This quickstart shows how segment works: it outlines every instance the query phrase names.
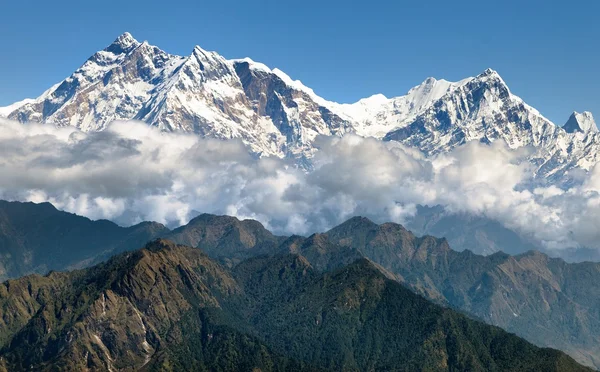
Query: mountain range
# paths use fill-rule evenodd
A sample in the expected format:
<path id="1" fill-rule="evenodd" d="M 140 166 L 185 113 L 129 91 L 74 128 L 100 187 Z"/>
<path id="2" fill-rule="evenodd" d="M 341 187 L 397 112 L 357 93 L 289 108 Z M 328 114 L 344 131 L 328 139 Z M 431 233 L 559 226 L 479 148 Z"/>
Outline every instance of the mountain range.
<path id="1" fill-rule="evenodd" d="M 181 370 L 407 370 L 420 366 L 426 370 L 586 370 L 573 361 L 600 369 L 600 264 L 592 262 L 570 263 L 539 253 L 540 245 L 483 216 L 449 213 L 439 206 L 420 206 L 405 226 L 393 223 L 378 224 L 357 216 L 334 228 L 308 236 L 275 236 L 257 221 L 204 214 L 173 230 L 152 221 L 125 228 L 105 220 L 95 221 L 58 210 L 48 203 L 37 204 L 0 201 L 0 280 L 6 280 L 0 287 L 0 369 Z M 563 126 L 555 125 L 513 93 L 494 69 L 456 82 L 428 78 L 403 96 L 389 98 L 378 94 L 348 105 L 329 101 L 279 70 L 248 59 L 229 59 L 196 46 L 189 56 L 175 56 L 125 33 L 104 49 L 94 54 L 74 73 L 39 96 L 0 108 L 0 116 L 22 122 L 75 127 L 83 131 L 104 131 L 114 120 L 138 120 L 167 132 L 184 132 L 217 139 L 241 139 L 254 155 L 288 158 L 310 172 L 318 136 L 342 136 L 347 133 L 400 143 L 433 159 L 473 140 L 487 144 L 503 140 L 511 149 L 525 148 L 533 183 L 567 188 L 579 182 L 578 170 L 589 171 L 600 159 L 600 134 L 590 112 L 573 113 Z M 598 259 L 598 252 L 577 250 L 578 257 Z M 523 338 L 538 347 L 494 327 L 498 326 Z"/>
<path id="2" fill-rule="evenodd" d="M 142 223 L 125 229 L 107 220 L 93 221 L 87 218 L 60 211 L 49 203 L 36 204 L 32 203 L 15 203 L 0 201 L 0 280 L 18 277 L 32 273 L 45 273 L 51 270 L 68 270 L 88 266 L 107 259 L 116 252 L 136 249 L 153 239 L 167 233 L 169 229 L 158 223 Z"/>
<path id="3" fill-rule="evenodd" d="M 115 256 L 107 262 L 87 269 L 66 273 L 52 273 L 46 276 L 30 276 L 0 284 L 0 311 L 4 325 L 0 332 L 0 370 L 117 370 L 168 371 L 191 370 L 230 371 L 236 370 L 273 371 L 445 370 L 528 371 L 590 371 L 560 351 L 539 348 L 511 334 L 432 303 L 406 289 L 368 259 L 361 259 L 329 272 L 318 272 L 302 255 L 286 254 L 244 260 L 232 270 L 224 268 L 201 251 L 164 240 L 156 240 L 140 250 Z"/>
<path id="4" fill-rule="evenodd" d="M 600 264 L 591 262 L 570 264 L 535 251 L 511 256 L 501 251 L 484 257 L 468 250 L 454 251 L 446 240 L 428 236 L 419 237 L 400 225 L 392 223 L 378 225 L 363 217 L 355 217 L 325 233 L 308 236 L 275 236 L 255 220 L 240 220 L 234 217 L 203 214 L 195 218 L 188 224 L 172 230 L 157 224 L 144 223 L 138 226 L 156 226 L 135 235 L 135 239 L 126 239 L 106 228 L 108 221 L 91 221 L 86 218 L 58 211 L 48 204 L 2 202 L 3 226 L 14 226 L 0 230 L 0 253 L 2 266 L 20 268 L 2 277 L 16 277 L 32 273 L 36 281 L 49 269 L 61 271 L 75 267 L 86 267 L 123 252 L 138 249 L 144 239 L 162 238 L 200 250 L 226 270 L 237 270 L 250 262 L 289 254 L 302 256 L 317 273 L 333 272 L 366 258 L 386 276 L 439 305 L 455 309 L 471 317 L 513 332 L 538 346 L 561 349 L 579 362 L 596 368 L 600 367 L 600 286 Z M 42 262 L 45 258 L 57 256 L 61 260 L 48 260 L 48 265 L 19 266 L 20 256 L 14 255 L 15 247 L 32 257 L 32 262 Z M 106 235 L 101 245 L 72 238 L 82 231 L 90 237 Z M 37 308 L 29 303 L 16 307 L 22 311 L 38 312 Z M 34 224 L 19 223 L 24 215 L 37 216 Z M 17 246 L 13 242 L 23 236 L 36 237 Z M 65 274 L 53 273 L 46 278 L 63 278 Z"/>
<path id="5" fill-rule="evenodd" d="M 376 95 L 351 104 L 339 104 L 317 96 L 313 90 L 294 80 L 279 69 L 272 69 L 248 58 L 230 60 L 196 46 L 188 57 L 172 55 L 146 42 L 139 42 L 126 32 L 107 47 L 92 56 L 70 76 L 49 89 L 36 99 L 28 99 L 0 109 L 0 115 L 23 122 L 41 122 L 61 126 L 72 125 L 84 131 L 99 131 L 115 120 L 139 120 L 166 131 L 181 131 L 222 139 L 240 138 L 255 154 L 294 158 L 302 167 L 310 167 L 310 159 L 317 150 L 312 142 L 319 135 L 341 135 L 350 133 L 403 143 L 430 155 L 447 152 L 460 145 L 473 140 L 487 142 L 503 140 L 512 148 L 530 146 L 535 149 L 527 159 L 536 166 L 534 174 L 540 182 L 568 185 L 574 182 L 568 171 L 579 168 L 587 170 L 599 160 L 600 137 L 591 113 L 573 113 L 563 128 L 549 121 L 537 111 L 511 92 L 497 72 L 489 69 L 478 75 L 456 82 L 428 78 L 405 95 L 392 98 Z"/>
<path id="6" fill-rule="evenodd" d="M 215 52 L 208 52 L 196 45 L 189 56 L 172 55 L 148 43 L 136 41 L 130 33 L 124 33 L 106 48 L 96 53 L 69 77 L 50 88 L 38 98 L 25 100 L 0 109 L 0 115 L 22 122 L 38 122 L 61 126 L 72 125 L 84 131 L 103 131 L 113 120 L 139 120 L 165 131 L 187 132 L 219 139 L 240 138 L 256 156 L 273 156 L 293 159 L 300 168 L 311 170 L 311 158 L 319 150 L 314 141 L 317 136 L 340 136 L 351 133 L 386 141 L 396 141 L 418 150 L 430 158 L 446 153 L 470 141 L 489 143 L 500 140 L 512 148 L 529 148 L 524 158 L 531 163 L 531 190 L 540 184 L 567 188 L 582 181 L 580 170 L 589 171 L 600 159 L 600 135 L 591 112 L 573 113 L 562 127 L 551 122 L 513 93 L 496 71 L 489 69 L 476 76 L 453 82 L 428 78 L 405 95 L 391 98 L 376 94 L 352 104 L 340 104 L 320 97 L 300 82 L 293 80 L 282 71 L 248 59 L 227 59 Z M 454 245 L 468 248 L 477 253 L 489 254 L 501 250 L 512 253 L 520 253 L 530 249 L 546 249 L 541 241 L 532 241 L 500 223 L 481 216 L 451 216 L 447 214 L 433 230 L 431 221 L 418 227 L 419 215 L 405 223 L 416 232 L 447 236 Z M 571 261 L 598 260 L 597 250 L 578 246 L 549 253 Z M 497 242 L 492 236 L 505 238 L 507 244 Z"/>

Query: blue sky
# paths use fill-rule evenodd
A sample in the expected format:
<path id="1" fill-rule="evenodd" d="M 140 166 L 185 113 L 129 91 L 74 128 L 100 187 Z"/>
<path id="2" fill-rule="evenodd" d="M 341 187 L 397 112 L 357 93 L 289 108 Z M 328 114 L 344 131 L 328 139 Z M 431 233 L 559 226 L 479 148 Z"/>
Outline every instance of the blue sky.
<path id="1" fill-rule="evenodd" d="M 600 63 L 600 2 L 571 0 L 567 2 L 539 1 L 389 1 L 373 0 L 365 2 L 315 0 L 293 1 L 188 1 L 168 2 L 108 0 L 100 2 L 64 1 L 8 0 L 1 6 L 3 15 L 0 25 L 0 107 L 27 97 L 34 97 L 72 72 L 96 51 L 103 48 L 125 30 L 141 41 L 146 40 L 173 54 L 189 54 L 196 44 L 208 50 L 214 50 L 229 58 L 250 57 L 271 67 L 277 67 L 311 87 L 324 98 L 341 102 L 351 102 L 376 93 L 392 96 L 400 95 L 429 76 L 454 80 L 478 74 L 488 67 L 497 70 L 515 93 L 559 125 L 565 123 L 571 111 L 591 110 L 600 120 Z"/>

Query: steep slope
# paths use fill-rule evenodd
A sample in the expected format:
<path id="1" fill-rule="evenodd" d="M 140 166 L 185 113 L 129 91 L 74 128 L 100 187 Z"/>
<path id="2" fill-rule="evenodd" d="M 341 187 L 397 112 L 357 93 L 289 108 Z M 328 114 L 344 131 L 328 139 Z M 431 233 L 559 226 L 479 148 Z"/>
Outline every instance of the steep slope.
<path id="1" fill-rule="evenodd" d="M 450 82 L 443 79 L 439 80 L 431 77 L 419 85 L 414 87 L 405 95 L 388 99 L 381 94 L 362 99 L 352 104 L 330 104 L 334 110 L 354 123 L 354 130 L 359 136 L 382 138 L 390 131 L 412 122 L 416 116 L 433 103 L 448 93 L 467 83 L 472 78 L 468 78 L 458 82 Z"/>
<path id="2" fill-rule="evenodd" d="M 287 252 L 304 255 L 318 271 L 326 271 L 348 264 L 363 255 L 380 264 L 398 279 L 429 298 L 459 308 L 491 323 L 505 327 L 541 345 L 556 347 L 566 350 L 587 364 L 595 364 L 599 352 L 595 346 L 599 333 L 592 324 L 600 324 L 600 317 L 591 311 L 598 303 L 584 304 L 579 295 L 568 294 L 560 287 L 552 287 L 552 297 L 561 297 L 551 301 L 537 291 L 538 283 L 568 282 L 581 283 L 576 275 L 583 275 L 584 266 L 572 266 L 560 260 L 548 259 L 552 263 L 559 263 L 570 269 L 553 272 L 550 276 L 538 273 L 533 264 L 520 268 L 521 256 L 512 257 L 502 254 L 485 257 L 475 255 L 468 251 L 459 253 L 450 249 L 448 242 L 430 237 L 418 238 L 398 224 L 377 225 L 364 218 L 353 219 L 325 234 L 315 234 L 308 238 L 294 236 L 284 240 L 273 236 L 257 222 L 222 216 L 202 215 L 188 225 L 176 230 L 169 236 L 179 242 L 206 249 L 209 254 L 230 266 L 248 257 L 279 252 Z M 474 221 L 471 228 L 479 235 L 466 242 L 478 249 L 490 239 L 498 239 L 497 230 L 486 221 Z M 435 216 L 435 211 L 429 211 L 433 215 L 426 218 L 438 232 L 453 232 L 446 228 L 447 219 L 456 217 Z M 519 249 L 528 246 L 517 235 L 501 235 L 498 241 L 510 249 L 512 244 L 520 244 Z M 513 281 L 517 281 L 519 293 L 506 302 L 502 299 L 506 288 L 515 288 Z M 573 317 L 573 323 L 562 324 L 557 315 Z M 596 270 L 592 277 L 600 280 L 596 264 L 591 264 Z M 501 284 L 486 279 L 497 275 Z M 483 290 L 473 291 L 481 282 Z M 598 301 L 600 296 L 592 296 L 593 301 Z M 519 260 L 516 266 L 512 265 L 513 260 Z M 544 262 L 540 262 L 541 268 L 548 265 Z M 565 277 L 563 271 L 571 273 Z M 469 248 L 458 245 L 460 249 Z"/>
<path id="3" fill-rule="evenodd" d="M 191 220 L 188 224 L 178 228 L 169 233 L 164 235 L 165 238 L 177 243 L 202 249 L 210 256 L 218 260 L 225 262 L 229 267 L 248 257 L 276 252 L 280 244 L 285 238 L 275 236 L 256 220 L 240 220 L 234 217 L 226 216 L 219 216 L 208 214 L 202 214 Z"/>
<path id="4" fill-rule="evenodd" d="M 471 320 L 451 310 L 444 309 L 423 299 L 388 278 L 370 261 L 363 259 L 332 272 L 319 275 L 312 273 L 307 261 L 292 256 L 286 260 L 278 257 L 271 259 L 255 259 L 241 264 L 236 270 L 236 276 L 251 299 L 249 306 L 251 314 L 258 314 L 250 319 L 258 333 L 277 351 L 285 351 L 297 359 L 328 367 L 333 370 L 488 370 L 568 370 L 576 367 L 573 361 L 557 352 L 539 349 L 499 329 Z M 271 296 L 272 287 L 279 296 Z"/>
<path id="5" fill-rule="evenodd" d="M 350 133 L 398 141 L 418 149 L 430 156 L 446 152 L 469 141 L 504 141 L 512 148 L 531 146 L 535 149 L 528 160 L 535 165 L 537 181 L 568 185 L 576 181 L 567 174 L 569 170 L 576 168 L 588 170 L 599 160 L 600 136 L 590 113 L 575 114 L 563 128 L 552 123 L 510 91 L 498 73 L 490 69 L 475 77 L 453 82 L 428 78 L 405 95 L 387 99 L 382 95 L 375 95 L 352 104 L 340 104 L 323 99 L 301 83 L 293 80 L 281 70 L 269 68 L 248 58 L 229 60 L 215 52 L 205 51 L 197 45 L 189 56 L 174 56 L 144 42 L 140 43 L 126 32 L 103 50 L 93 55 L 73 74 L 35 99 L 22 101 L 0 109 L 0 114 L 21 122 L 34 121 L 62 126 L 73 125 L 85 131 L 103 130 L 113 120 L 140 120 L 166 131 L 182 131 L 220 139 L 240 138 L 255 154 L 294 158 L 301 167 L 311 168 L 310 159 L 317 150 L 312 143 L 318 135 L 337 136 Z"/>
<path id="6" fill-rule="evenodd" d="M 229 60 L 215 52 L 206 51 L 197 46 L 186 57 L 171 55 L 145 42 L 140 43 L 126 32 L 103 50 L 96 53 L 69 77 L 33 100 L 26 100 L 0 109 L 0 115 L 23 122 L 34 121 L 62 126 L 71 125 L 86 131 L 103 130 L 113 120 L 140 120 L 166 131 L 182 131 L 220 139 L 240 138 L 255 154 L 294 158 L 301 167 L 311 169 L 310 159 L 317 150 L 312 143 L 318 135 L 337 136 L 350 133 L 398 141 L 418 149 L 430 156 L 446 152 L 469 141 L 504 141 L 512 148 L 531 146 L 535 149 L 528 160 L 534 164 L 537 181 L 567 186 L 576 181 L 567 174 L 573 168 L 588 170 L 599 160 L 600 136 L 590 113 L 575 114 L 563 128 L 552 123 L 510 91 L 498 73 L 490 69 L 475 77 L 453 82 L 428 78 L 405 95 L 387 99 L 382 95 L 375 95 L 352 104 L 339 104 L 319 97 L 309 88 L 277 69 L 271 69 L 248 58 Z"/>
<path id="7" fill-rule="evenodd" d="M 419 149 L 429 156 L 446 152 L 467 142 L 475 140 L 488 143 L 502 139 L 510 148 L 530 146 L 535 150 L 528 160 L 536 166 L 535 175 L 541 180 L 563 184 L 571 182 L 566 174 L 568 170 L 579 167 L 587 170 L 599 160 L 600 136 L 593 133 L 583 136 L 570 133 L 552 123 L 518 97 L 512 94 L 505 83 L 495 70 L 488 69 L 483 73 L 442 97 L 404 127 L 390 132 L 385 136 L 384 140 L 394 140 Z"/>
<path id="8" fill-rule="evenodd" d="M 122 251 L 136 249 L 158 236 L 166 234 L 169 230 L 161 224 L 144 222 L 126 229 L 106 220 L 94 221 L 70 213 L 59 211 L 49 203 L 38 204 L 0 201 L 0 280 L 36 273 L 44 274 L 50 270 L 63 270 L 89 266 Z"/>
<path id="9" fill-rule="evenodd" d="M 596 293 L 600 279 L 600 265 L 593 263 L 572 264 L 540 254 L 508 255 L 499 252 L 487 257 L 477 255 L 468 250 L 458 252 L 451 249 L 446 240 L 429 237 L 419 238 L 401 226 L 393 223 L 378 225 L 364 218 L 354 218 L 324 234 L 315 234 L 309 237 L 292 236 L 288 238 L 275 236 L 256 221 L 204 214 L 172 232 L 158 224 L 145 223 L 129 228 L 121 228 L 107 221 L 94 221 L 57 210 L 49 204 L 0 202 L 0 245 L 5 279 L 33 272 L 44 273 L 48 271 L 89 266 L 119 252 L 135 249 L 156 236 L 168 237 L 182 244 L 200 248 L 214 259 L 230 268 L 251 257 L 292 253 L 303 255 L 318 272 L 333 270 L 347 265 L 361 257 L 367 257 L 381 266 L 390 276 L 438 303 L 449 305 L 475 315 L 479 318 L 512 331 L 539 345 L 555 347 L 566 351 L 583 363 L 598 366 L 600 353 L 600 293 Z M 431 209 L 426 216 L 432 225 L 424 227 L 443 232 L 454 232 L 446 227 L 447 218 Z M 486 238 L 498 237 L 476 222 L 471 227 L 485 239 L 461 240 L 478 248 L 481 243 L 489 249 Z M 31 298 L 43 281 L 60 288 L 60 275 L 52 274 L 47 279 L 34 281 L 23 287 Z M 26 299 L 18 307 L 19 311 L 37 311 L 36 307 Z M 508 236 L 499 240 L 509 247 L 513 237 Z M 50 297 L 55 290 L 52 286 L 44 295 Z"/>
<path id="10" fill-rule="evenodd" d="M 0 107 L 0 117 L 6 117 L 11 113 L 14 111 L 18 110 L 18 109 L 26 104 L 31 103 L 35 100 L 32 99 L 27 99 L 20 101 L 4 107 Z"/>
<path id="11" fill-rule="evenodd" d="M 600 279 L 600 263 L 590 263 L 569 264 L 560 259 L 553 259 L 541 253 L 533 251 L 522 255 L 513 256 L 500 252 L 487 256 L 476 255 L 468 250 L 457 252 L 449 248 L 446 240 L 426 236 L 419 238 L 399 225 L 391 223 L 378 225 L 364 218 L 356 217 L 331 230 L 327 234 L 332 242 L 357 250 L 383 267 L 412 289 L 439 303 L 450 305 L 517 334 L 539 345 L 558 348 L 567 352 L 579 361 L 597 368 L 600 363 L 600 293 L 596 284 Z"/>
<path id="12" fill-rule="evenodd" d="M 443 236 L 447 239 L 451 247 L 456 250 L 469 250 L 477 254 L 488 255 L 500 251 L 513 255 L 533 250 L 541 250 L 542 247 L 533 244 L 516 232 L 507 228 L 497 221 L 480 216 L 476 216 L 466 213 L 450 213 L 439 205 L 432 207 L 419 205 L 415 215 L 404 223 L 405 227 L 417 235 Z M 573 252 L 569 252 L 570 257 Z"/>
<path id="13" fill-rule="evenodd" d="M 184 249 L 166 241 L 156 241 L 143 250 L 118 256 L 104 264 L 82 271 L 65 274 L 52 274 L 47 277 L 29 277 L 2 284 L 0 298 L 5 318 L 12 316 L 10 311 L 25 298 L 34 297 L 33 304 L 37 308 L 19 319 L 24 326 L 10 335 L 2 350 L 1 362 L 5 370 L 25 369 L 46 370 L 172 370 L 193 369 L 225 371 L 235 369 L 291 370 L 300 366 L 274 354 L 258 340 L 219 323 L 220 298 L 234 295 L 240 291 L 232 277 L 198 249 Z M 29 281 L 42 283 L 39 289 L 23 293 L 22 289 Z M 65 284 L 55 287 L 53 296 L 44 296 L 56 280 Z"/>
<path id="14" fill-rule="evenodd" d="M 11 113 L 7 117 L 25 122 L 30 121 L 51 123 L 60 126 L 73 125 L 85 131 L 103 129 L 113 120 L 131 119 L 136 116 L 150 96 L 152 91 L 157 88 L 159 82 L 171 75 L 184 61 L 182 57 L 170 55 L 147 43 L 139 43 L 128 32 L 116 39 L 110 46 L 94 54 L 77 70 L 69 77 L 34 101 L 21 106 L 18 110 Z"/>
<path id="15" fill-rule="evenodd" d="M 477 370 L 500 371 L 511 370 L 588 371 L 560 351 L 538 348 L 517 337 L 433 304 L 385 277 L 375 265 L 364 259 L 331 273 L 316 273 L 304 257 L 291 255 L 251 259 L 240 264 L 232 274 L 197 249 L 176 245 L 164 240 L 158 240 L 137 251 L 119 255 L 105 263 L 88 269 L 65 274 L 53 273 L 46 277 L 34 276 L 4 283 L 0 287 L 1 319 L 14 319 L 15 309 L 20 322 L 11 324 L 0 349 L 0 366 L 5 370 L 216 370 L 288 370 Z M 33 309 L 23 312 L 23 301 L 33 305 Z"/>
<path id="16" fill-rule="evenodd" d="M 196 46 L 190 55 L 185 57 L 171 55 L 146 42 L 140 43 L 126 32 L 103 50 L 95 54 L 68 78 L 35 100 L 24 102 L 1 111 L 10 118 L 23 122 L 30 121 L 48 123 L 60 126 L 72 125 L 85 131 L 103 130 L 112 120 L 141 120 L 166 131 L 182 131 L 223 139 L 240 138 L 257 154 L 282 156 L 291 155 L 301 156 L 306 147 L 318 134 L 342 134 L 349 130 L 349 123 L 315 101 L 325 102 L 285 81 L 278 75 L 263 65 L 247 60 L 227 60 L 215 52 L 208 52 Z"/>
<path id="17" fill-rule="evenodd" d="M 228 60 L 217 53 L 206 51 L 196 45 L 190 55 L 185 57 L 171 55 L 146 42 L 140 43 L 126 32 L 104 49 L 96 53 L 69 77 L 33 100 L 28 100 L 0 109 L 0 115 L 23 122 L 34 121 L 62 126 L 71 125 L 86 131 L 103 130 L 112 120 L 140 120 L 166 131 L 182 131 L 222 139 L 240 138 L 256 154 L 294 157 L 304 166 L 314 152 L 312 143 L 317 135 L 342 135 L 349 132 L 380 138 L 393 129 L 404 125 L 434 101 L 465 83 L 469 79 L 456 83 L 429 78 L 409 91 L 407 95 L 389 99 L 377 96 L 351 104 L 339 104 L 325 100 L 298 81 L 293 80 L 281 70 L 269 68 L 248 58 Z"/>
<path id="18" fill-rule="evenodd" d="M 572 114 L 568 120 L 562 128 L 569 133 L 580 132 L 586 134 L 590 132 L 594 133 L 598 132 L 598 128 L 594 120 L 592 113 L 586 111 L 582 113 L 574 112 Z"/>

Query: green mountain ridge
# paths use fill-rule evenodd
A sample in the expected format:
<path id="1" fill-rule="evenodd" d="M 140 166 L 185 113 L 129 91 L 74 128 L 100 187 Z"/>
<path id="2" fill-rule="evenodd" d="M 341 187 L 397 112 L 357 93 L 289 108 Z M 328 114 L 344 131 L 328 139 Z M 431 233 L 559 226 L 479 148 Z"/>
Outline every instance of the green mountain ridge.
<path id="1" fill-rule="evenodd" d="M 0 366 L 5 370 L 133 370 L 154 371 L 204 370 L 219 371 L 241 370 L 270 371 L 323 370 L 440 371 L 444 370 L 529 371 L 589 371 L 560 351 L 539 348 L 518 337 L 427 301 L 382 273 L 379 266 L 364 258 L 329 272 L 317 271 L 304 256 L 293 254 L 279 254 L 249 258 L 230 269 L 220 264 L 199 249 L 178 245 L 166 240 L 156 240 L 141 250 L 121 254 L 91 268 L 43 276 L 35 275 L 5 282 L 0 287 L 0 318 L 11 320 L 2 335 L 0 347 Z"/>
<path id="2" fill-rule="evenodd" d="M 58 210 L 49 203 L 30 203 L 8 202 L 0 200 L 0 281 L 33 273 L 44 274 L 51 270 L 66 270 L 86 267 L 107 259 L 115 253 L 139 248 L 149 241 L 167 233 L 169 229 L 160 224 L 152 222 L 143 222 L 132 227 L 124 228 L 106 220 L 93 221 L 87 218 Z"/>
<path id="3" fill-rule="evenodd" d="M 307 238 L 294 236 L 287 239 L 270 253 L 298 253 L 303 255 L 320 270 L 328 270 L 346 265 L 354 258 L 366 257 L 383 268 L 390 275 L 416 292 L 439 304 L 457 309 L 476 318 L 508 330 L 538 345 L 564 350 L 581 363 L 600 368 L 600 285 L 600 263 L 570 263 L 533 251 L 514 256 L 499 252 L 486 256 L 477 255 L 468 250 L 459 252 L 452 250 L 446 239 L 429 236 L 418 237 L 400 225 L 393 223 L 376 224 L 364 217 L 355 217 L 325 233 L 313 235 Z M 245 245 L 243 249 L 244 257 L 265 254 L 265 244 L 272 248 L 270 237 L 266 242 L 257 239 L 254 245 Z M 254 225 L 253 236 L 265 236 L 266 229 L 261 225 Z M 202 228 L 211 230 L 210 219 L 222 218 L 205 216 L 206 225 Z M 207 244 L 199 240 L 197 246 Z M 236 223 L 230 227 L 235 230 Z"/>
<path id="4" fill-rule="evenodd" d="M 331 271 L 348 265 L 362 257 L 368 258 L 390 277 L 438 304 L 455 309 L 487 323 L 501 327 L 520 336 L 537 345 L 563 350 L 579 362 L 600 369 L 600 264 L 589 262 L 571 264 L 533 251 L 513 256 L 500 252 L 487 256 L 480 256 L 468 250 L 458 252 L 451 249 L 447 240 L 428 236 L 418 237 L 400 225 L 392 223 L 378 225 L 363 217 L 355 217 L 325 233 L 315 234 L 309 237 L 294 236 L 288 237 L 275 236 L 256 221 L 203 214 L 176 230 L 160 229 L 160 235 L 177 243 L 197 247 L 224 266 L 231 270 L 250 258 L 293 253 L 301 255 L 318 271 Z M 69 249 L 86 248 L 75 253 L 76 259 L 55 260 L 57 270 L 88 266 L 113 254 L 143 246 L 146 240 L 153 239 L 153 229 L 142 229 L 145 234 L 138 235 L 139 239 L 123 240 L 120 235 L 106 247 L 95 241 L 86 244 L 81 234 L 82 243 L 58 248 L 61 241 L 39 244 L 34 247 L 51 247 L 49 255 L 58 250 L 67 256 Z M 68 226 L 75 217 L 95 226 L 95 221 L 64 213 L 70 217 L 44 219 L 55 224 L 46 240 L 51 241 L 61 229 L 71 232 L 80 230 Z M 30 203 L 8 203 L 28 208 L 24 216 L 30 213 L 45 214 L 31 209 L 47 209 L 49 205 L 37 205 Z M 0 229 L 0 256 L 7 250 L 3 242 L 15 240 L 13 236 Z M 5 265 L 16 260 L 0 258 L 0 263 Z M 6 211 L 0 221 L 12 217 Z M 42 243 L 44 234 L 34 231 Z M 44 254 L 45 250 L 34 250 L 38 256 Z M 27 249 L 25 245 L 8 246 Z M 107 221 L 99 221 L 101 227 Z M 38 226 L 33 223 L 25 227 Z"/>
<path id="5" fill-rule="evenodd" d="M 460 252 L 450 249 L 446 240 L 429 237 L 419 238 L 399 225 L 391 223 L 378 225 L 362 218 L 354 218 L 326 233 L 334 242 L 358 250 L 394 274 L 398 280 L 414 290 L 439 303 L 446 304 L 472 314 L 488 323 L 496 325 L 515 333 L 539 345 L 552 347 L 564 350 L 581 362 L 595 367 L 600 367 L 600 289 L 597 283 L 600 278 L 600 264 L 588 262 L 570 264 L 535 251 L 513 256 L 500 252 L 487 256 L 479 256 L 467 250 Z"/>

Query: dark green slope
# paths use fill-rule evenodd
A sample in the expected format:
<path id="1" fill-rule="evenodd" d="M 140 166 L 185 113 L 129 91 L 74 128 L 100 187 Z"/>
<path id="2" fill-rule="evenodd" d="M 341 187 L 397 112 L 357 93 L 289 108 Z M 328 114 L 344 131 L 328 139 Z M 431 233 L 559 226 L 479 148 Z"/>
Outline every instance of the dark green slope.
<path id="1" fill-rule="evenodd" d="M 285 238 L 275 236 L 256 220 L 240 220 L 234 217 L 226 216 L 219 216 L 208 214 L 202 214 L 193 219 L 189 223 L 174 230 L 163 237 L 177 243 L 202 249 L 212 257 L 221 261 L 230 267 L 249 257 L 275 252 Z"/>
<path id="2" fill-rule="evenodd" d="M 264 259 L 261 266 L 256 261 L 243 263 L 236 269 L 236 278 L 245 283 L 244 292 L 256 300 L 252 313 L 257 314 L 252 320 L 258 334 L 278 352 L 284 352 L 294 358 L 336 370 L 429 371 L 451 370 L 456 371 L 553 371 L 586 370 L 560 351 L 541 349 L 496 327 L 472 320 L 454 311 L 440 307 L 415 294 L 395 281 L 388 279 L 375 264 L 365 259 L 330 273 L 316 274 L 302 257 L 291 257 L 286 260 L 280 258 Z M 246 269 L 246 264 L 262 268 L 256 271 Z M 273 300 L 270 287 L 280 294 Z"/>
<path id="3" fill-rule="evenodd" d="M 300 254 L 306 258 L 317 271 L 328 271 L 347 265 L 360 257 L 366 257 L 380 265 L 388 275 L 437 303 L 452 307 L 515 333 L 538 345 L 557 348 L 567 352 L 580 362 L 600 368 L 600 263 L 569 264 L 535 252 L 512 256 L 499 252 L 489 256 L 479 256 L 467 250 L 458 253 L 450 248 L 447 241 L 428 236 L 418 237 L 398 224 L 389 223 L 378 225 L 365 218 L 355 217 L 324 234 L 315 234 L 307 238 L 296 236 L 286 238 L 273 235 L 258 222 L 225 216 L 200 215 L 188 224 L 171 232 L 159 224 L 145 223 L 129 228 L 122 228 L 107 221 L 94 221 L 57 210 L 49 204 L 17 203 L 0 202 L 0 279 L 34 272 L 45 273 L 50 269 L 61 270 L 84 267 L 106 259 L 114 253 L 138 248 L 156 236 L 167 236 L 180 243 L 201 248 L 211 257 L 230 268 L 251 257 L 288 253 Z M 43 279 L 34 279 L 21 304 L 11 304 L 13 313 L 26 314 L 39 310 L 32 300 Z M 20 327 L 19 317 L 0 319 L 0 343 L 5 332 L 1 327 Z"/>
<path id="4" fill-rule="evenodd" d="M 38 204 L 0 201 L 0 281 L 33 273 L 45 274 L 50 270 L 64 270 L 89 266 L 104 260 L 117 253 L 138 248 L 156 237 L 166 234 L 169 230 L 161 224 L 145 222 L 125 229 L 107 220 L 92 221 L 87 218 L 58 210 L 49 203 Z"/>
<path id="5" fill-rule="evenodd" d="M 5 334 L 0 358 L 6 371 L 29 370 L 170 370 L 174 371 L 189 370 L 222 371 L 259 369 L 266 371 L 289 370 L 303 370 L 307 367 L 274 353 L 257 338 L 240 332 L 224 323 L 221 308 L 222 299 L 241 295 L 238 285 L 229 273 L 199 250 L 178 246 L 166 241 L 156 241 L 142 250 L 116 256 L 107 262 L 91 268 L 64 274 L 53 273 L 45 277 L 32 276 L 4 283 L 0 289 L 1 319 L 16 319 Z M 31 311 L 18 311 L 20 307 L 31 308 Z"/>
<path id="6" fill-rule="evenodd" d="M 6 282 L 0 288 L 0 319 L 12 319 L 0 350 L 0 361 L 3 370 L 173 370 L 225 371 L 238 370 L 282 371 L 315 370 L 404 370 L 516 370 L 581 371 L 587 370 L 559 351 L 538 348 L 515 336 L 431 303 L 384 275 L 378 266 L 365 259 L 325 274 L 314 270 L 306 258 L 296 255 L 282 255 L 257 257 L 244 261 L 231 271 L 212 260 L 200 250 L 160 240 L 148 245 L 145 249 L 117 256 L 105 263 L 86 269 L 64 274 L 53 273 L 45 277 L 33 276 Z"/>
<path id="7" fill-rule="evenodd" d="M 600 278 L 600 264 L 591 262 L 570 264 L 534 251 L 514 256 L 499 252 L 486 256 L 477 255 L 467 250 L 460 252 L 450 249 L 446 240 L 429 237 L 418 237 L 398 224 L 388 223 L 378 225 L 364 218 L 355 217 L 326 233 L 332 242 L 359 251 L 395 275 L 397 280 L 434 301 L 452 306 L 517 334 L 539 345 L 561 349 L 585 364 L 600 367 Z"/>

